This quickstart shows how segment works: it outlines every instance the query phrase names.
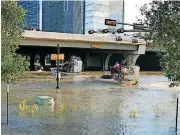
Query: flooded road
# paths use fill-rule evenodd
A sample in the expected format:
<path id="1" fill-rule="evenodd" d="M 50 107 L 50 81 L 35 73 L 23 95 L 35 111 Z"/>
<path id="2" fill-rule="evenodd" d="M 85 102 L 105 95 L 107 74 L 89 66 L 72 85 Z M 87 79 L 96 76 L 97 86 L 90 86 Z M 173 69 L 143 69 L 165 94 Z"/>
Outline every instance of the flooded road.
<path id="1" fill-rule="evenodd" d="M 2 122 L 2 134 L 6 135 L 10 134 L 25 135 L 35 135 L 33 134 L 42 135 L 173 135 L 175 130 L 176 98 L 180 88 L 168 88 L 168 79 L 162 76 L 148 75 L 142 75 L 139 81 L 139 85 L 131 87 L 120 86 L 120 85 L 113 81 L 103 81 L 99 79 L 95 80 L 90 78 L 76 77 L 67 81 L 65 79 L 60 82 L 60 90 L 55 89 L 56 85 L 56 81 L 32 81 L 34 82 L 26 81 L 19 84 L 14 84 L 10 86 L 9 103 L 9 126 L 6 125 L 6 91 L 5 86 L 2 86 L 1 96 L 2 94 Z M 33 115 L 26 112 L 20 111 L 18 105 L 23 99 L 27 100 L 29 105 L 34 104 L 35 98 L 40 95 L 46 95 L 54 97 L 55 104 L 51 106 L 52 105 L 39 106 L 39 110 Z M 180 135 L 180 113 L 179 116 L 179 124 L 178 131 Z"/>

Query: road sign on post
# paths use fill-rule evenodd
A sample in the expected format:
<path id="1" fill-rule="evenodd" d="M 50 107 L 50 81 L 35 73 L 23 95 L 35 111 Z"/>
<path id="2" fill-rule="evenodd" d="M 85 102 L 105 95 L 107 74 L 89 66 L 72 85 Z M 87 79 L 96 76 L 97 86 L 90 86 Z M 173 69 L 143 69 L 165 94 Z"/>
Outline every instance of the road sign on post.
<path id="1" fill-rule="evenodd" d="M 109 19 L 105 19 L 105 25 L 114 26 L 116 26 L 116 20 Z"/>
<path id="2" fill-rule="evenodd" d="M 57 76 L 56 81 L 57 79 L 57 84 L 56 89 L 59 89 L 59 60 L 60 48 L 58 43 L 57 46 L 57 56 L 56 54 L 57 58 L 56 56 L 57 62 Z"/>
<path id="3" fill-rule="evenodd" d="M 64 60 L 64 54 L 59 54 L 59 57 L 57 57 L 57 54 L 51 54 L 51 60 L 58 60 L 56 59 L 60 60 Z"/>

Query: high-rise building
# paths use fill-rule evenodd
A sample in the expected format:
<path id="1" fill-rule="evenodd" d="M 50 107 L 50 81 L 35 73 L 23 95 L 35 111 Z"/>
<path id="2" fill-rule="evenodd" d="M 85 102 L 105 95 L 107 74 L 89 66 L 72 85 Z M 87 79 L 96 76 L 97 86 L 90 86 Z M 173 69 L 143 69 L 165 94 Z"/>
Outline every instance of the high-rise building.
<path id="1" fill-rule="evenodd" d="M 106 26 L 104 23 L 105 19 L 109 19 L 118 20 L 120 22 L 124 22 L 124 4 L 123 0 L 119 1 L 107 1 L 103 0 L 105 1 L 85 1 L 85 34 L 88 33 L 88 30 L 92 29 L 96 30 L 105 28 L 109 28 L 109 26 Z M 118 24 L 117 23 L 116 27 L 112 27 L 115 29 L 124 27 L 122 25 Z"/>
<path id="2" fill-rule="evenodd" d="M 34 28 L 35 29 L 39 29 L 40 24 L 39 21 L 40 17 L 39 19 L 39 12 L 40 8 L 39 1 L 37 0 L 27 0 L 29 1 L 23 0 L 19 0 L 18 3 L 18 5 L 22 6 L 22 9 L 23 7 L 26 11 L 26 13 L 24 17 L 24 24 L 25 24 L 24 28 L 27 29 L 30 27 Z"/>
<path id="3" fill-rule="evenodd" d="M 64 2 L 62 1 L 43 1 L 42 4 L 42 29 L 43 31 L 58 32 L 63 32 L 63 28 L 64 16 Z"/>
<path id="4" fill-rule="evenodd" d="M 75 9 L 73 13 L 73 32 L 78 33 L 79 33 L 83 34 L 84 32 L 84 28 L 85 26 L 83 22 L 85 21 L 83 21 L 84 19 L 84 15 L 85 15 L 83 11 L 84 11 L 84 7 L 83 4 L 84 6 L 84 1 L 74 1 L 74 9 Z"/>
<path id="5" fill-rule="evenodd" d="M 89 29 L 99 30 L 97 29 L 110 28 L 104 24 L 105 19 L 107 18 L 117 20 L 121 22 L 125 21 L 124 20 L 124 4 L 123 0 L 119 1 L 113 1 L 109 0 L 99 1 L 81 0 L 77 1 L 69 0 L 60 1 L 32 0 L 28 1 L 24 0 L 19 0 L 19 5 L 21 5 L 25 10 L 26 8 L 27 12 L 25 16 L 24 21 L 26 25 L 26 28 L 30 27 L 30 26 L 34 28 L 39 28 L 40 30 L 52 32 L 72 33 L 81 34 L 87 34 Z M 120 28 L 124 27 L 122 25 L 117 25 L 114 29 Z"/>
<path id="6" fill-rule="evenodd" d="M 66 0 L 64 1 L 43 1 L 42 4 L 42 30 L 45 31 L 59 32 L 68 33 L 76 33 L 81 34 L 82 32 L 81 25 L 82 27 L 81 19 L 82 21 L 81 12 L 81 1 L 72 1 Z"/>

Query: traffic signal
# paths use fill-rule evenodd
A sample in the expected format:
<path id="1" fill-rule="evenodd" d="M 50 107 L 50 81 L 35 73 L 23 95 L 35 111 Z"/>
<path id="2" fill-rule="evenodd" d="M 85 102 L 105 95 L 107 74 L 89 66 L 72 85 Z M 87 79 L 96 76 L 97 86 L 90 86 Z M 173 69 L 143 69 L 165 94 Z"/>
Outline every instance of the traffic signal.
<path id="1" fill-rule="evenodd" d="M 152 46 L 153 45 L 152 42 L 148 42 L 147 40 L 146 45 L 147 46 Z"/>
<path id="2" fill-rule="evenodd" d="M 117 29 L 117 33 L 124 33 L 124 29 L 122 27 L 121 29 Z"/>
<path id="3" fill-rule="evenodd" d="M 116 41 L 122 41 L 122 40 L 121 36 L 117 36 L 119 37 L 116 37 Z"/>
<path id="4" fill-rule="evenodd" d="M 107 29 L 102 29 L 102 33 L 108 33 L 110 31 Z"/>
<path id="5" fill-rule="evenodd" d="M 93 34 L 94 32 L 94 30 L 89 30 L 88 32 L 89 34 Z"/>
<path id="6" fill-rule="evenodd" d="M 132 43 L 138 43 L 138 40 L 136 39 L 132 39 Z"/>

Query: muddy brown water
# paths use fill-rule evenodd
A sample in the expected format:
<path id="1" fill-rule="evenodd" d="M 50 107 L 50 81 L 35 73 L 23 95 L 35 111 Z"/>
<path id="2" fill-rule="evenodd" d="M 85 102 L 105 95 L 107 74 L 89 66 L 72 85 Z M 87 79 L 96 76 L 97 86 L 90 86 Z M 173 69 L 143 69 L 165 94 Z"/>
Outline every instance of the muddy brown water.
<path id="1" fill-rule="evenodd" d="M 48 81 L 38 80 L 24 80 L 17 84 L 10 85 L 9 102 L 9 126 L 6 125 L 6 85 L 2 84 L 1 96 L 2 100 L 1 107 L 1 113 L 2 135 L 14 134 L 21 135 L 88 135 L 161 135 L 171 135 L 175 134 L 175 124 L 176 98 L 180 89 L 180 88 L 167 88 L 168 79 L 160 75 L 141 75 L 137 86 L 121 86 L 114 81 L 110 80 L 95 79 L 81 76 L 67 79 L 62 79 L 60 83 L 60 90 L 55 90 L 56 82 L 52 80 Z M 35 98 L 40 95 L 46 95 L 54 97 L 55 106 L 48 105 L 42 106 L 39 105 L 39 110 L 34 115 L 20 111 L 18 105 L 23 99 L 27 99 L 29 105 L 34 104 Z M 178 131 L 180 134 L 180 117 L 179 115 Z M 62 106 L 66 108 L 62 111 Z M 136 117 L 131 117 L 132 114 Z"/>

